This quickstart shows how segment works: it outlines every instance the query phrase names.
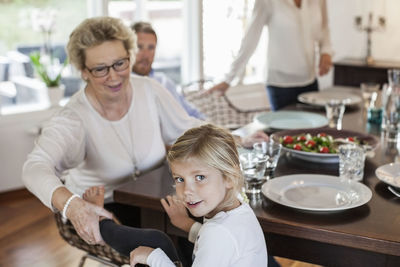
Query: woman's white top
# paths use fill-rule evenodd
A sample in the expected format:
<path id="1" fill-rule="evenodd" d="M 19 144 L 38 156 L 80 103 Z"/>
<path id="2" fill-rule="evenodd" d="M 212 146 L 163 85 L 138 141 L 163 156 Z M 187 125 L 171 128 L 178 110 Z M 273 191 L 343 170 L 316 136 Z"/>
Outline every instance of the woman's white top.
<path id="1" fill-rule="evenodd" d="M 166 153 L 165 144 L 170 145 L 187 129 L 202 124 L 199 120 L 189 117 L 167 90 L 154 80 L 144 77 L 131 76 L 131 83 L 133 90 L 132 102 L 126 115 L 118 121 L 109 121 L 102 117 L 90 104 L 83 89 L 74 95 L 65 107 L 58 112 L 45 124 L 32 152 L 28 156 L 23 168 L 23 180 L 27 188 L 34 194 L 47 206 L 51 208 L 52 193 L 58 188 L 64 185 L 72 192 L 81 196 L 88 187 L 99 185 L 105 185 L 106 193 L 105 198 L 111 198 L 113 190 L 130 178 L 134 168 L 132 158 L 133 152 L 139 171 L 145 171 L 155 167 L 164 160 Z"/>
<path id="2" fill-rule="evenodd" d="M 303 86 L 309 84 L 315 80 L 316 76 L 316 53 L 323 54 L 332 54 L 326 4 L 326 0 L 303 0 L 300 9 L 296 6 L 293 0 L 256 0 L 254 7 L 252 17 L 249 26 L 241 44 L 241 47 L 236 58 L 232 63 L 230 71 L 226 76 L 225 81 L 231 83 L 235 76 L 242 71 L 257 46 L 264 26 L 267 25 L 269 35 L 268 39 L 267 64 L 268 71 L 267 78 L 267 85 L 286 87 Z"/>
<path id="3" fill-rule="evenodd" d="M 227 212 L 220 212 L 212 218 L 205 221 L 197 235 L 193 253 L 193 266 L 200 267 L 208 266 L 229 267 L 238 267 L 249 266 L 266 267 L 268 263 L 267 250 L 263 232 L 259 223 L 254 213 L 248 204 L 243 203 L 239 207 Z M 175 266 L 161 249 L 155 249 L 149 256 L 147 260 L 147 264 L 152 267 L 171 266 Z"/>

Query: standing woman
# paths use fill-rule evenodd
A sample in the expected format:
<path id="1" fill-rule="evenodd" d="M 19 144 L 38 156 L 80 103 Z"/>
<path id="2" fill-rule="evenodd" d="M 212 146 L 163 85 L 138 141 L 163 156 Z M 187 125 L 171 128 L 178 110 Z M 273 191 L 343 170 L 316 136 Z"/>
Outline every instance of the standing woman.
<path id="1" fill-rule="evenodd" d="M 296 102 L 299 94 L 309 91 L 319 91 L 316 70 L 318 66 L 318 75 L 326 75 L 332 65 L 331 58 L 332 53 L 327 13 L 326 0 L 256 0 L 250 24 L 242 41 L 240 50 L 223 82 L 212 87 L 209 91 L 218 91 L 223 94 L 229 87 L 234 78 L 243 70 L 258 44 L 264 26 L 268 26 L 268 55 L 267 59 L 268 70 L 266 84 L 272 110 L 277 110 Z M 319 58 L 319 62 L 316 67 L 316 59 Z"/>
<path id="2" fill-rule="evenodd" d="M 28 156 L 23 168 L 23 180 L 27 188 L 47 206 L 54 211 L 60 211 L 65 219 L 69 219 L 81 237 L 89 244 L 98 244 L 103 242 L 99 230 L 99 216 L 111 217 L 110 210 L 124 225 L 139 226 L 140 219 L 138 210 L 132 211 L 132 207 L 114 203 L 112 197 L 113 190 L 135 176 L 154 168 L 165 160 L 166 146 L 171 144 L 186 130 L 203 122 L 189 116 L 168 91 L 157 82 L 149 78 L 130 75 L 135 54 L 135 38 L 131 30 L 118 19 L 109 17 L 99 17 L 84 20 L 71 34 L 67 47 L 69 60 L 81 73 L 82 78 L 86 81 L 86 87 L 75 94 L 64 108 L 57 112 L 44 126 L 33 150 Z M 94 205 L 80 198 L 85 190 L 94 186 L 105 186 L 105 209 Z M 267 138 L 265 134 L 259 133 L 243 140 L 244 144 Z"/>

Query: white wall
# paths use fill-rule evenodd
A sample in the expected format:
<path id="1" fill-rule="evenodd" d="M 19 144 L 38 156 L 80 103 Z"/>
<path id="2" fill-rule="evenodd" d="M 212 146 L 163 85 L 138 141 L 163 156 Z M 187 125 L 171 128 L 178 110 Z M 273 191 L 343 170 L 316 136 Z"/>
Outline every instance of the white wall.
<path id="1" fill-rule="evenodd" d="M 366 22 L 368 13 L 372 11 L 375 18 L 374 17 L 376 26 L 376 16 L 386 16 L 386 29 L 380 32 L 374 32 L 372 35 L 372 56 L 377 60 L 400 61 L 400 0 L 327 0 L 332 43 L 335 54 L 333 58 L 334 61 L 347 57 L 356 58 L 365 58 L 367 51 L 367 36 L 365 32 L 358 31 L 354 25 L 354 16 L 363 16 L 364 23 Z M 332 85 L 332 70 L 327 77 L 320 79 L 321 88 L 325 88 Z"/>
<path id="2" fill-rule="evenodd" d="M 0 193 L 24 187 L 21 179 L 22 175 L 22 167 L 28 153 L 32 151 L 37 132 L 42 122 L 47 119 L 53 114 L 54 110 L 50 109 L 45 110 L 11 115 L 0 115 Z"/>
<path id="3" fill-rule="evenodd" d="M 336 52 L 335 59 L 346 57 L 361 58 L 366 56 L 366 33 L 358 31 L 354 25 L 354 17 L 358 15 L 362 15 L 365 22 L 367 19 L 367 14 L 372 11 L 375 18 L 382 15 L 386 17 L 386 30 L 372 33 L 372 54 L 375 59 L 388 60 L 400 60 L 400 0 L 328 0 L 328 10 L 330 18 L 331 34 L 333 46 Z"/>

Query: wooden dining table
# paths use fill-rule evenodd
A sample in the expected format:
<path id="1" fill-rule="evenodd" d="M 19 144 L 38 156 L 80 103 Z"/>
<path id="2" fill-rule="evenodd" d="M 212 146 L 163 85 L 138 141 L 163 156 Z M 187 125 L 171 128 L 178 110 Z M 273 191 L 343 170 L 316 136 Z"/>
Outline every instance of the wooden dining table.
<path id="1" fill-rule="evenodd" d="M 365 163 L 363 183 L 372 191 L 372 198 L 368 203 L 355 208 L 338 211 L 319 212 L 305 211 L 284 206 L 273 202 L 262 195 L 260 199 L 253 199 L 250 203 L 263 229 L 269 254 L 326 266 L 400 266 L 400 199 L 391 193 L 385 184 L 376 177 L 375 171 L 379 166 L 399 160 L 399 152 L 396 143 L 388 143 L 378 126 L 367 123 L 365 109 L 360 105 L 353 107 L 346 107 L 343 123 L 343 129 L 351 130 L 375 135 L 379 142 L 373 157 L 366 159 Z M 130 181 L 114 191 L 114 201 L 136 206 L 141 208 L 142 227 L 150 227 L 162 230 L 172 235 L 186 235 L 172 226 L 160 203 L 160 199 L 174 192 L 172 179 L 169 172 L 168 165 L 164 165 L 140 177 L 134 181 Z M 300 160 L 283 154 L 279 160 L 275 173 L 275 177 L 292 174 L 325 174 L 338 176 L 338 163 L 317 163 Z M 315 112 L 324 115 L 324 110 L 302 105 L 293 105 L 285 109 L 292 110 Z M 259 124 L 253 123 L 241 128 L 237 131 L 249 133 L 260 128 Z"/>

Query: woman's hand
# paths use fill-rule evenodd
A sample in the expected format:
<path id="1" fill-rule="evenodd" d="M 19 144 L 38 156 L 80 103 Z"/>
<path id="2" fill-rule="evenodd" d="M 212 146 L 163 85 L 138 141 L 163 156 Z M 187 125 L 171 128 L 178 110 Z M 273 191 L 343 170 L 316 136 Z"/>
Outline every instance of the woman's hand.
<path id="1" fill-rule="evenodd" d="M 328 73 L 332 65 L 331 56 L 328 54 L 323 54 L 320 56 L 319 69 L 319 74 L 320 76 L 324 75 Z"/>
<path id="2" fill-rule="evenodd" d="M 224 95 L 227 90 L 228 90 L 230 86 L 229 84 L 225 82 L 222 82 L 212 87 L 206 91 L 207 94 L 215 92 L 219 92 L 217 93 L 221 96 Z"/>
<path id="3" fill-rule="evenodd" d="M 161 199 L 161 203 L 168 215 L 170 219 L 172 224 L 178 228 L 181 229 L 186 232 L 189 232 L 191 227 L 195 221 L 189 217 L 186 209 L 183 203 L 175 196 L 167 196 L 166 199 Z"/>
<path id="4" fill-rule="evenodd" d="M 131 250 L 130 257 L 130 265 L 131 267 L 135 267 L 136 264 L 147 264 L 147 260 L 148 256 L 152 253 L 154 249 L 149 247 L 141 246 L 140 246 L 132 251 Z"/>
<path id="5" fill-rule="evenodd" d="M 262 131 L 260 130 L 248 136 L 242 138 L 241 141 L 241 145 L 248 148 L 252 147 L 253 144 L 257 142 L 268 141 L 269 139 L 268 135 Z"/>
<path id="6" fill-rule="evenodd" d="M 102 216 L 112 219 L 112 214 L 101 207 L 90 203 L 80 198 L 76 198 L 71 201 L 66 213 L 67 217 L 73 225 L 79 236 L 89 244 L 99 244 L 104 245 L 104 242 L 101 236 L 99 228 L 99 217 Z"/>

